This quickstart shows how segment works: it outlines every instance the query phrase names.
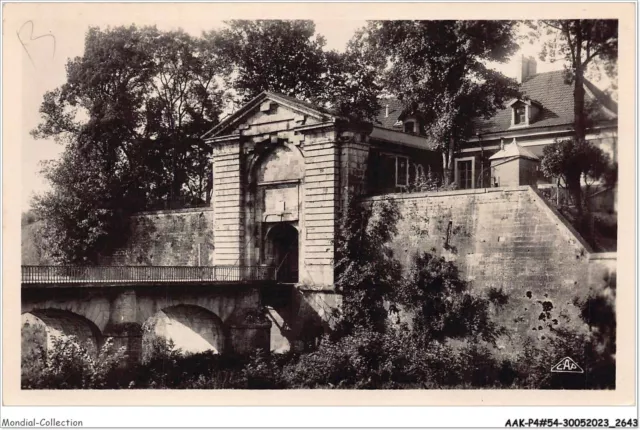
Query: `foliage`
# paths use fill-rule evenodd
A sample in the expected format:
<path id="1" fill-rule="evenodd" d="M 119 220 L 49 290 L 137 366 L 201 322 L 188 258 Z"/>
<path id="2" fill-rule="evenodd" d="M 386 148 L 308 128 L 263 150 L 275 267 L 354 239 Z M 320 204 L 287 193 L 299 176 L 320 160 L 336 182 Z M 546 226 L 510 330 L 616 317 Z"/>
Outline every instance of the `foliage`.
<path id="1" fill-rule="evenodd" d="M 24 227 L 32 224 L 38 221 L 38 217 L 37 216 L 34 212 L 33 210 L 29 210 L 25 212 L 22 212 L 21 217 L 21 226 Z"/>
<path id="2" fill-rule="evenodd" d="M 221 50 L 233 65 L 234 76 L 230 85 L 235 89 L 244 104 L 263 91 L 271 91 L 308 100 L 322 91 L 321 73 L 323 69 L 324 55 L 322 49 L 325 43 L 324 37 L 315 35 L 315 24 L 310 20 L 233 20 L 226 22 L 228 27 L 220 32 L 210 32 L 205 34 L 205 38 L 211 42 L 221 45 Z"/>
<path id="3" fill-rule="evenodd" d="M 25 223 L 23 218 L 23 222 L 21 228 L 21 264 L 26 265 L 49 265 L 53 264 L 53 261 L 43 239 L 42 230 L 44 223 L 42 220 L 37 220 L 33 222 Z"/>
<path id="4" fill-rule="evenodd" d="M 47 349 L 40 345 L 34 347 L 30 353 L 22 356 L 22 387 L 32 389 L 98 389 L 114 386 L 118 371 L 125 356 L 124 348 L 115 349 L 112 338 L 107 338 L 95 357 L 91 352 L 91 348 L 87 345 L 82 344 L 75 336 L 63 336 L 61 337 L 53 337 L 51 349 Z"/>
<path id="5" fill-rule="evenodd" d="M 399 263 L 393 256 L 393 252 L 389 246 L 390 239 L 397 233 L 396 223 L 400 216 L 398 205 L 392 200 L 381 201 L 376 213 L 373 204 L 360 204 L 350 197 L 342 214 L 336 238 L 336 290 L 342 294 L 342 303 L 340 311 L 339 333 L 348 334 L 357 326 L 369 327 L 376 331 L 383 332 L 388 314 L 385 303 L 401 280 L 401 268 Z"/>
<path id="6" fill-rule="evenodd" d="M 411 315 L 412 327 L 423 343 L 435 340 L 441 342 L 448 338 L 467 339 L 471 341 L 483 340 L 493 342 L 500 331 L 490 317 L 489 310 L 490 300 L 472 294 L 467 283 L 460 279 L 457 267 L 452 263 L 427 252 L 414 256 L 409 272 L 396 291 L 397 300 Z"/>
<path id="7" fill-rule="evenodd" d="M 510 387 L 516 377 L 511 363 L 494 357 L 491 347 L 478 343 L 455 345 L 434 341 L 426 343 L 419 342 L 414 333 L 405 326 L 391 327 L 386 333 L 379 333 L 360 328 L 351 334 L 337 341 L 332 341 L 328 338 L 324 339 L 318 350 L 303 355 L 283 368 L 283 377 L 290 388 L 419 389 L 428 388 Z"/>
<path id="8" fill-rule="evenodd" d="M 379 72 L 381 65 L 378 57 L 368 55 L 366 48 L 367 41 L 365 31 L 359 30 L 349 42 L 344 53 L 333 51 L 325 52 L 324 72 L 322 76 L 323 88 L 316 101 L 332 109 L 337 115 L 356 120 L 374 120 L 381 108 L 378 96 L 384 91 Z"/>
<path id="9" fill-rule="evenodd" d="M 67 82 L 56 89 L 46 93 L 40 111 L 43 120 L 32 133 L 37 138 L 53 139 L 66 146 L 61 159 L 46 166 L 43 172 L 53 189 L 36 199 L 35 208 L 39 216 L 47 222 L 43 233 L 57 260 L 70 263 L 95 262 L 99 253 L 108 253 L 112 241 L 126 231 L 126 217 L 133 211 L 159 207 L 174 201 L 200 203 L 209 199 L 211 188 L 207 150 L 199 137 L 217 121 L 223 101 L 215 76 L 225 70 L 226 64 L 203 43 L 181 31 L 161 32 L 154 27 L 139 28 L 132 26 L 102 30 L 91 27 L 86 35 L 84 56 L 69 60 L 67 67 Z"/>
<path id="10" fill-rule="evenodd" d="M 130 388 L 165 388 L 169 389 L 184 388 L 236 388 L 239 383 L 240 373 L 244 362 L 231 356 L 222 356 L 209 351 L 200 353 L 189 354 L 176 347 L 173 341 L 160 337 L 156 337 L 150 342 L 143 345 L 143 357 L 141 363 L 134 367 L 129 374 Z"/>
<path id="11" fill-rule="evenodd" d="M 276 92 L 329 109 L 335 114 L 349 118 L 372 119 L 379 110 L 377 96 L 381 89 L 377 79 L 377 69 L 361 49 L 357 37 L 352 40 L 344 53 L 324 50 L 325 38 L 315 32 L 315 23 L 309 20 L 232 20 L 225 23 L 229 27 L 219 32 L 213 31 L 204 34 L 209 44 L 218 48 L 233 66 L 233 72 L 228 79 L 228 86 L 234 90 L 241 103 L 246 103 L 263 91 Z"/>
<path id="12" fill-rule="evenodd" d="M 585 140 L 586 131 L 597 118 L 599 108 L 593 104 L 585 101 L 585 76 L 590 69 L 603 67 L 606 73 L 613 78 L 617 77 L 618 37 L 618 20 L 585 20 L 576 19 L 572 20 L 544 20 L 527 23 L 531 30 L 531 38 L 539 39 L 541 35 L 546 33 L 547 37 L 539 56 L 543 61 L 548 59 L 552 62 L 561 59 L 565 62 L 565 79 L 574 85 L 574 124 L 575 138 L 558 142 L 546 148 L 541 166 L 546 175 L 562 179 L 571 195 L 577 212 L 575 224 L 577 228 L 590 242 L 598 247 L 597 234 L 589 203 L 589 187 L 593 181 L 602 180 L 607 187 L 613 186 L 617 180 L 617 165 L 611 163 L 604 153 Z M 583 190 L 582 181 L 586 186 Z"/>
<path id="13" fill-rule="evenodd" d="M 540 55 L 541 60 L 553 62 L 559 58 L 565 61 L 565 74 L 568 81 L 574 83 L 574 128 L 578 140 L 584 140 L 586 129 L 588 125 L 585 109 L 585 103 L 584 76 L 589 66 L 593 63 L 600 63 L 611 77 L 617 74 L 618 40 L 618 20 L 611 20 L 575 19 L 573 20 L 544 20 L 527 23 L 532 31 L 531 37 L 538 39 L 545 33 L 549 36 L 543 45 Z"/>
<path id="14" fill-rule="evenodd" d="M 421 173 L 422 174 L 417 174 L 413 183 L 409 185 L 408 192 L 432 191 L 438 191 L 442 185 L 442 181 L 434 174 L 429 166 L 427 174 Z"/>
<path id="15" fill-rule="evenodd" d="M 119 238 L 127 237 L 122 234 L 128 230 L 126 206 L 120 208 L 113 206 L 119 202 L 111 190 L 106 190 L 100 176 L 95 176 L 96 159 L 87 159 L 71 148 L 64 152 L 61 159 L 53 165 L 48 166 L 44 171 L 45 177 L 51 181 L 53 189 L 35 199 L 34 209 L 43 222 L 40 231 L 44 245 L 55 261 L 61 263 L 76 263 L 83 264 L 95 262 L 100 253 L 107 253 L 114 247 L 120 245 Z"/>
<path id="16" fill-rule="evenodd" d="M 510 21 L 456 21 L 435 20 L 431 21 L 371 21 L 367 27 L 369 56 L 383 58 L 377 62 L 383 65 L 384 86 L 403 101 L 406 115 L 415 115 L 424 128 L 426 133 L 436 144 L 443 156 L 444 179 L 446 184 L 452 181 L 452 158 L 458 144 L 473 134 L 473 118 L 489 118 L 511 98 L 517 95 L 516 82 L 485 66 L 487 61 L 505 62 L 518 47 L 514 42 L 514 23 Z"/>
<path id="17" fill-rule="evenodd" d="M 585 140 L 580 140 L 576 138 L 557 140 L 551 145 L 546 146 L 543 151 L 543 157 L 541 161 L 541 170 L 547 177 L 558 178 L 562 180 L 563 186 L 567 187 L 573 198 L 577 210 L 581 214 L 585 209 L 589 209 L 588 203 L 589 187 L 596 181 L 603 179 L 611 182 L 616 173 L 611 173 L 614 169 L 607 154 L 593 144 Z"/>

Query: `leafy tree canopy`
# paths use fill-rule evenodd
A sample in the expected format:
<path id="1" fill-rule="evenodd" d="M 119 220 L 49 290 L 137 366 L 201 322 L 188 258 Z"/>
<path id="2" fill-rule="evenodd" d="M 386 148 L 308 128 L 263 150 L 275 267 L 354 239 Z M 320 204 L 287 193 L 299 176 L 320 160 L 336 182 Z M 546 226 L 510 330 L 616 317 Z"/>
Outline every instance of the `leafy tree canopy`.
<path id="1" fill-rule="evenodd" d="M 166 202 L 184 201 L 195 203 L 208 200 L 211 188 L 207 151 L 198 137 L 217 121 L 222 108 L 222 91 L 214 78 L 228 67 L 225 62 L 205 49 L 206 45 L 183 32 L 160 32 L 154 27 L 139 28 L 132 26 L 102 30 L 93 27 L 86 34 L 84 55 L 70 60 L 67 65 L 67 81 L 61 87 L 46 93 L 40 111 L 43 121 L 32 133 L 37 138 L 49 138 L 66 145 L 62 158 L 45 167 L 44 174 L 52 186 L 52 191 L 36 198 L 35 207 L 46 223 L 45 233 L 59 260 L 70 262 L 95 261 L 99 252 L 108 252 L 108 246 L 125 226 L 127 215 L 133 211 L 165 206 Z"/>
<path id="2" fill-rule="evenodd" d="M 314 103 L 330 109 L 340 116 L 370 119 L 377 114 L 379 107 L 377 101 L 380 85 L 376 82 L 377 72 L 355 38 L 349 43 L 346 52 L 325 51 L 325 38 L 315 32 L 315 24 L 309 20 L 233 20 L 226 22 L 228 27 L 224 30 L 205 33 L 205 39 L 213 46 L 217 46 L 233 66 L 233 72 L 226 81 L 237 95 L 239 103 L 245 103 L 264 91 L 272 91 Z"/>
<path id="3" fill-rule="evenodd" d="M 336 285 L 337 290 L 342 293 L 341 317 L 338 331 L 339 335 L 350 334 L 358 327 L 380 332 L 385 330 L 388 313 L 385 303 L 392 297 L 394 289 L 401 282 L 402 274 L 400 263 L 394 258 L 392 250 L 389 245 L 392 238 L 397 232 L 396 223 L 400 216 L 398 205 L 393 201 L 384 201 L 376 212 L 372 205 L 360 205 L 352 197 L 345 206 L 336 238 L 336 260 L 335 269 L 337 274 Z"/>
<path id="4" fill-rule="evenodd" d="M 540 39 L 541 35 L 547 35 L 540 54 L 540 60 L 553 62 L 559 59 L 564 60 L 567 82 L 574 82 L 574 127 L 577 139 L 584 139 L 587 126 L 588 126 L 585 109 L 584 77 L 590 65 L 595 64 L 602 66 L 608 75 L 615 78 L 617 74 L 618 40 L 618 20 L 584 20 L 576 19 L 574 20 L 543 20 L 527 23 L 532 30 L 530 37 Z"/>
<path id="5" fill-rule="evenodd" d="M 315 25 L 313 21 L 295 20 L 234 20 L 226 22 L 228 27 L 220 32 L 213 31 L 205 34 L 205 38 L 213 43 L 217 40 L 226 56 L 233 64 L 234 75 L 231 80 L 231 84 L 241 98 L 241 102 L 247 102 L 263 91 L 272 91 L 307 100 L 320 93 L 322 88 L 321 75 L 323 70 L 324 54 L 322 49 L 325 44 L 325 38 L 315 35 Z"/>
<path id="6" fill-rule="evenodd" d="M 453 21 L 372 21 L 367 26 L 368 55 L 379 58 L 377 63 L 384 66 L 382 73 L 386 88 L 402 100 L 408 113 L 418 116 L 428 134 L 442 151 L 445 180 L 450 180 L 452 157 L 457 143 L 469 137 L 473 131 L 472 118 L 490 117 L 517 93 L 515 81 L 487 67 L 488 61 L 505 62 L 516 50 L 514 23 L 510 21 Z"/>

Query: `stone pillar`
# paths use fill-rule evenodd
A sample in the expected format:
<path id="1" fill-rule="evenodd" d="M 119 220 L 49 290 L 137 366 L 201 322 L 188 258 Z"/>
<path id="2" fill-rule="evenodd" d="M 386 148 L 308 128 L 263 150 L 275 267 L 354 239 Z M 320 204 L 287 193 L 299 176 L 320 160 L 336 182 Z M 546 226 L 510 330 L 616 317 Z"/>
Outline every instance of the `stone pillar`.
<path id="1" fill-rule="evenodd" d="M 213 190 L 212 203 L 214 211 L 214 265 L 239 265 L 243 264 L 245 236 L 244 226 L 243 187 L 244 181 L 242 163 L 243 159 L 241 142 L 239 136 L 231 140 L 213 143 Z"/>
<path id="2" fill-rule="evenodd" d="M 303 195 L 303 205 L 300 242 L 300 250 L 302 255 L 299 281 L 304 284 L 319 286 L 330 286 L 334 284 L 333 268 L 335 252 L 333 243 L 336 231 L 337 217 L 337 207 L 339 195 L 340 154 L 335 139 L 335 129 L 327 128 L 305 135 L 303 152 L 305 159 L 305 177 Z"/>
<path id="3" fill-rule="evenodd" d="M 253 309 L 242 309 L 235 312 L 227 321 L 229 334 L 228 345 L 235 354 L 249 354 L 255 350 L 260 349 L 268 352 L 270 349 L 270 342 L 271 322 L 265 314 L 263 310 L 259 308 Z"/>
<path id="4" fill-rule="evenodd" d="M 127 355 L 127 364 L 133 364 L 139 362 L 141 356 L 142 344 L 142 331 L 141 326 L 137 321 L 137 298 L 134 290 L 126 290 L 118 294 L 112 302 L 109 320 L 103 332 L 104 338 L 112 337 L 114 341 L 114 346 L 117 348 L 124 347 Z"/>

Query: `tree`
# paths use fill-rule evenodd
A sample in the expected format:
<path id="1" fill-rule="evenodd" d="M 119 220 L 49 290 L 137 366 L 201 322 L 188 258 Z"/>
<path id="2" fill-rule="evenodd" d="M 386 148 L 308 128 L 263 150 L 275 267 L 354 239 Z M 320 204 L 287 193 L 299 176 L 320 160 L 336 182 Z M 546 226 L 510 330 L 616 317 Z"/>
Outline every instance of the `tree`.
<path id="1" fill-rule="evenodd" d="M 324 51 L 325 41 L 323 36 L 315 33 L 314 21 L 292 20 L 233 20 L 226 23 L 229 27 L 221 31 L 207 32 L 204 37 L 211 46 L 215 46 L 233 66 L 233 71 L 225 81 L 236 93 L 241 104 L 247 102 L 263 91 L 272 91 L 312 103 L 341 116 L 363 120 L 374 118 L 379 109 L 377 97 L 380 90 L 377 68 L 359 47 L 360 43 L 357 37 L 350 42 L 345 52 Z"/>
<path id="2" fill-rule="evenodd" d="M 379 113 L 380 107 L 378 98 L 383 89 L 379 71 L 383 65 L 379 56 L 368 56 L 365 48 L 367 43 L 367 34 L 361 29 L 349 42 L 345 52 L 330 51 L 325 53 L 325 69 L 322 77 L 323 83 L 323 91 L 317 96 L 317 101 L 325 106 L 332 108 L 335 113 L 341 116 L 361 120 L 372 120 Z"/>
<path id="3" fill-rule="evenodd" d="M 518 94 L 515 81 L 487 67 L 487 61 L 505 62 L 516 49 L 513 21 L 453 21 L 435 20 L 430 21 L 373 21 L 367 26 L 368 56 L 382 56 L 384 80 L 387 89 L 402 100 L 407 114 L 416 115 L 442 154 L 443 168 L 445 184 L 451 183 L 453 173 L 453 155 L 458 145 L 473 133 L 473 118 L 489 118 L 510 99 Z"/>
<path id="4" fill-rule="evenodd" d="M 151 159 L 147 157 L 148 161 L 157 161 L 155 174 L 159 180 L 166 179 L 169 172 L 171 180 L 169 191 L 170 201 L 178 200 L 177 205 L 184 204 L 180 199 L 186 198 L 189 203 L 195 203 L 199 200 L 209 201 L 212 188 L 210 165 L 207 155 L 209 151 L 200 137 L 216 123 L 223 107 L 224 99 L 224 90 L 218 82 L 219 76 L 230 72 L 230 65 L 217 46 L 200 39 L 195 39 L 182 31 L 173 31 L 157 35 L 153 44 L 147 48 L 152 55 L 156 72 L 145 100 L 148 125 L 144 136 L 155 156 Z"/>
<path id="5" fill-rule="evenodd" d="M 315 24 L 309 20 L 233 20 L 225 23 L 229 27 L 219 32 L 214 31 L 205 33 L 204 37 L 209 43 L 220 46 L 221 50 L 233 65 L 233 75 L 230 79 L 230 85 L 235 89 L 242 103 L 249 101 L 263 91 L 271 91 L 305 100 L 309 100 L 322 92 L 322 75 L 324 59 L 323 47 L 325 43 L 324 37 L 315 35 Z"/>
<path id="6" fill-rule="evenodd" d="M 543 151 L 543 157 L 541 161 L 541 170 L 548 177 L 558 178 L 562 180 L 563 184 L 570 192 L 580 218 L 582 218 L 584 211 L 589 209 L 588 204 L 589 187 L 596 181 L 601 179 L 610 180 L 612 167 L 608 156 L 599 148 L 585 140 L 571 139 L 557 140 L 551 145 L 546 146 Z M 583 190 L 582 184 L 587 187 Z"/>
<path id="7" fill-rule="evenodd" d="M 559 58 L 564 59 L 567 80 L 574 83 L 574 127 L 577 140 L 584 140 L 588 123 L 585 107 L 584 75 L 593 63 L 602 63 L 606 72 L 612 76 L 617 74 L 618 36 L 618 20 L 583 20 L 577 19 L 575 20 L 545 20 L 527 23 L 533 31 L 533 37 L 539 37 L 543 33 L 550 37 L 544 42 L 540 55 L 541 61 L 548 59 L 552 62 Z"/>
<path id="8" fill-rule="evenodd" d="M 62 155 L 60 160 L 48 164 L 43 170 L 44 176 L 52 185 L 52 190 L 34 199 L 34 209 L 43 222 L 40 231 L 45 248 L 54 260 L 59 263 L 85 264 L 96 263 L 100 254 L 108 254 L 110 250 L 119 245 L 127 226 L 124 208 L 117 208 L 112 204 L 122 200 L 113 195 L 120 189 L 119 182 L 107 177 L 102 168 L 99 157 L 86 156 L 73 144 Z"/>
<path id="9" fill-rule="evenodd" d="M 44 175 L 51 182 L 52 190 L 36 199 L 35 207 L 45 221 L 46 236 L 58 260 L 66 262 L 96 262 L 100 254 L 107 253 L 117 245 L 115 239 L 123 237 L 129 213 L 134 211 L 166 206 L 167 202 L 184 201 L 194 203 L 206 201 L 211 189 L 206 150 L 198 137 L 217 121 L 222 108 L 223 98 L 216 76 L 224 73 L 228 64 L 204 42 L 198 41 L 181 31 L 163 33 L 152 27 L 139 28 L 132 26 L 102 30 L 92 27 L 86 34 L 84 55 L 70 60 L 67 65 L 67 82 L 60 87 L 45 94 L 40 110 L 43 120 L 32 133 L 37 138 L 48 138 L 65 145 L 64 156 L 45 167 Z"/>

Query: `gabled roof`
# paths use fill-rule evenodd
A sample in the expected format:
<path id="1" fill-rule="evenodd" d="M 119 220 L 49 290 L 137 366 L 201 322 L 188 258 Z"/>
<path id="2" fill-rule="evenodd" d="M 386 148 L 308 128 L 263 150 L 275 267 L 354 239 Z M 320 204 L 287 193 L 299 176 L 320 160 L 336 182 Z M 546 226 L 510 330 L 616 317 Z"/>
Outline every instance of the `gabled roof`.
<path id="1" fill-rule="evenodd" d="M 299 112 L 316 118 L 321 121 L 332 121 L 337 117 L 328 110 L 304 101 L 292 97 L 277 93 L 264 91 L 247 103 L 242 106 L 239 110 L 230 115 L 202 136 L 202 140 L 214 137 L 238 122 L 253 112 L 255 108 L 265 101 L 270 100 Z"/>
<path id="2" fill-rule="evenodd" d="M 536 74 L 521 84 L 522 98 L 540 108 L 540 115 L 527 128 L 567 125 L 573 124 L 574 119 L 573 84 L 566 83 L 564 77 L 564 70 Z M 593 103 L 597 114 L 594 119 L 601 120 L 617 120 L 617 103 L 585 78 L 585 104 Z M 379 101 L 382 107 L 375 121 L 380 127 L 392 129 L 403 129 L 393 126 L 402 117 L 403 109 L 402 103 L 396 98 L 389 98 Z M 511 126 L 511 112 L 508 106 L 488 120 L 476 120 L 476 127 L 480 133 L 495 133 L 508 130 Z M 515 102 L 520 99 L 515 99 L 510 102 Z"/>
<path id="3" fill-rule="evenodd" d="M 536 74 L 522 83 L 520 88 L 523 95 L 531 100 L 535 100 L 541 109 L 538 116 L 526 129 L 573 124 L 574 114 L 573 83 L 565 83 L 564 70 Z M 617 120 L 617 104 L 585 78 L 585 105 L 593 104 L 595 110 L 594 120 Z M 511 126 L 511 111 L 508 107 L 498 112 L 491 119 L 475 121 L 479 133 L 495 133 L 509 130 Z"/>
<path id="4" fill-rule="evenodd" d="M 491 160 L 509 158 L 525 158 L 537 161 L 539 158 L 527 149 L 517 144 L 515 138 L 511 143 L 504 146 L 504 148 L 497 152 L 488 159 Z"/>

